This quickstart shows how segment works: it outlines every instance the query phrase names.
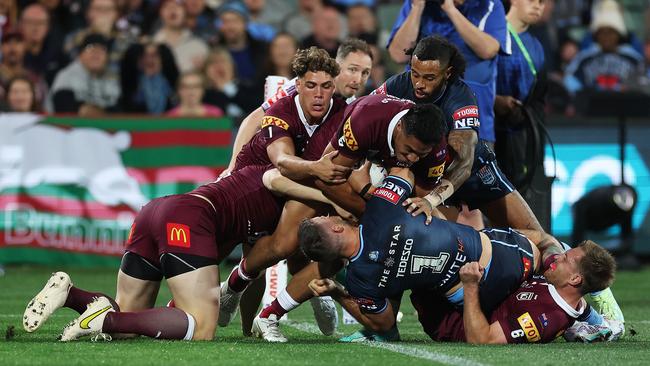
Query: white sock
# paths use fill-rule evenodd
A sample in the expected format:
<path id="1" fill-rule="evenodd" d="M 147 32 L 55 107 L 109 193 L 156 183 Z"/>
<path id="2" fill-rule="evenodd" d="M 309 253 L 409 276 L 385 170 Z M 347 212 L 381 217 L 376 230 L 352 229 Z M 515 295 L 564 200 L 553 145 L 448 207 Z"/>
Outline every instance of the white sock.
<path id="1" fill-rule="evenodd" d="M 285 289 L 281 291 L 277 297 L 278 302 L 281 307 L 288 312 L 296 308 L 301 304 L 297 302 L 287 293 L 286 289 Z"/>
<path id="2" fill-rule="evenodd" d="M 194 318 L 193 317 L 193 316 L 188 313 L 186 313 L 186 315 L 188 319 L 188 328 L 186 334 L 183 339 L 184 340 L 192 340 L 195 328 L 196 323 Z"/>

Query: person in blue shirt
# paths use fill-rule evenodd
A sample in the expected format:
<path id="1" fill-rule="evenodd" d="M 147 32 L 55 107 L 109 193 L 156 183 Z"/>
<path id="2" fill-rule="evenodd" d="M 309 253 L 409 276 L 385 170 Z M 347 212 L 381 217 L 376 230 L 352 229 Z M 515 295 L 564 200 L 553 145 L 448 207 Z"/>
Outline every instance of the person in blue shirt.
<path id="1" fill-rule="evenodd" d="M 418 0 L 406 0 L 393 27 L 388 43 L 389 54 L 397 62 L 407 62 L 409 58 L 403 52 L 413 47 L 418 40 L 429 35 L 439 35 L 448 39 L 459 48 L 467 62 L 465 80 L 475 93 L 481 114 L 480 138 L 490 142 L 495 142 L 493 108 L 495 95 L 496 65 L 498 52 L 505 43 L 507 32 L 504 8 L 500 0 L 438 0 L 434 1 Z"/>
<path id="2" fill-rule="evenodd" d="M 496 137 L 495 150 L 500 167 L 512 183 L 520 190 L 525 190 L 530 184 L 537 169 L 543 162 L 543 142 L 536 131 L 538 125 L 544 122 L 545 116 L 544 110 L 546 91 L 546 82 L 544 62 L 544 50 L 541 44 L 527 29 L 540 20 L 546 4 L 546 0 L 512 0 L 507 17 L 509 34 L 505 43 L 510 55 L 501 55 L 498 60 L 498 71 L 496 87 L 497 93 L 495 101 L 495 127 Z"/>

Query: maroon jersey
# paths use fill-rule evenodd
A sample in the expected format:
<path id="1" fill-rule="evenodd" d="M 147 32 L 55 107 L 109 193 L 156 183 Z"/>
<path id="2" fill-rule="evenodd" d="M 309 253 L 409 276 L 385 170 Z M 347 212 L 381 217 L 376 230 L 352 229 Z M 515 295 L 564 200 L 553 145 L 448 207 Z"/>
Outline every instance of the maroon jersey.
<path id="1" fill-rule="evenodd" d="M 393 131 L 399 120 L 416 104 L 411 101 L 386 95 L 371 95 L 358 99 L 347 108 L 343 120 L 345 121 L 333 137 L 331 143 L 342 155 L 354 159 L 361 159 L 365 158 L 388 169 L 394 166 L 406 166 L 401 162 L 397 161 L 392 144 Z M 446 139 L 432 150 L 430 154 L 412 166 L 417 182 L 431 187 L 436 184 L 444 172 L 446 149 Z"/>
<path id="2" fill-rule="evenodd" d="M 542 276 L 535 276 L 530 280 L 524 281 L 518 290 L 506 298 L 489 317 L 489 323 L 499 322 L 502 328 L 508 343 L 550 343 L 565 332 L 585 309 L 583 304 L 580 309 L 574 309 L 559 295 L 554 287 Z M 437 296 L 426 291 L 414 291 L 410 297 L 414 306 L 417 310 L 419 319 L 426 333 L 433 339 L 437 341 L 466 341 L 465 337 L 462 310 L 455 309 L 441 296 Z"/>
<path id="3" fill-rule="evenodd" d="M 285 200 L 273 195 L 262 183 L 262 176 L 269 166 L 247 166 L 230 174 L 217 182 L 209 183 L 197 188 L 190 193 L 198 194 L 207 198 L 213 205 L 217 211 L 217 238 L 238 240 L 253 244 L 259 237 L 272 233 L 276 226 Z"/>
<path id="4" fill-rule="evenodd" d="M 299 104 L 298 94 L 292 93 L 286 97 L 280 99 L 267 110 L 261 124 L 261 130 L 256 133 L 249 143 L 244 146 L 237 157 L 236 170 L 248 165 L 266 165 L 271 163 L 267 153 L 267 147 L 276 140 L 282 137 L 290 137 L 294 143 L 296 156 L 302 157 L 307 146 L 319 135 L 318 140 L 326 140 L 320 152 L 322 152 L 333 132 L 332 124 L 338 125 L 342 119 L 343 114 L 347 105 L 344 100 L 338 97 L 333 97 L 330 104 L 330 108 L 319 125 L 309 125 L 305 116 Z M 330 136 L 327 131 L 320 132 L 320 130 L 329 130 Z M 307 160 L 315 160 L 314 157 Z M 324 142 L 320 141 L 319 145 Z"/>

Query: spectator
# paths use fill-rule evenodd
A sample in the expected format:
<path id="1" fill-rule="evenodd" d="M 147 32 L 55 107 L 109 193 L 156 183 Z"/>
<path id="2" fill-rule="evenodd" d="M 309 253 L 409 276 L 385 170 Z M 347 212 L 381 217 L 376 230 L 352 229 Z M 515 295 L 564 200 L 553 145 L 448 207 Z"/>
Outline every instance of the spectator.
<path id="1" fill-rule="evenodd" d="M 162 28 L 157 32 L 153 38 L 155 42 L 165 44 L 172 50 L 178 67 L 181 72 L 186 72 L 201 69 L 203 66 L 209 50 L 207 44 L 201 39 L 193 35 L 186 24 L 186 10 L 181 0 L 162 0 L 160 7 L 160 17 L 162 21 Z"/>
<path id="2" fill-rule="evenodd" d="M 28 6 L 23 10 L 20 20 L 20 28 L 25 41 L 26 52 L 24 60 L 25 67 L 45 80 L 48 86 L 52 84 L 55 74 L 67 63 L 67 59 L 62 52 L 62 35 L 56 35 L 56 32 L 50 31 L 50 19 L 48 11 L 43 5 L 36 3 Z"/>
<path id="3" fill-rule="evenodd" d="M 245 83 L 255 83 L 260 77 L 258 70 L 262 70 L 267 61 L 267 44 L 263 42 L 255 40 L 247 31 L 247 24 L 249 16 L 246 7 L 240 2 L 234 0 L 223 5 L 219 8 L 218 13 L 220 24 L 219 28 L 221 45 L 225 47 L 230 53 L 236 65 L 236 78 Z"/>
<path id="4" fill-rule="evenodd" d="M 288 14 L 283 22 L 283 30 L 289 33 L 299 40 L 306 38 L 312 31 L 312 19 L 314 14 L 318 14 L 323 7 L 322 0 L 298 0 L 298 8 L 295 12 Z"/>
<path id="5" fill-rule="evenodd" d="M 219 47 L 214 49 L 209 55 L 204 72 L 206 83 L 206 90 L 204 98 L 204 102 L 221 108 L 230 117 L 235 121 L 239 121 L 257 107 L 261 104 L 262 96 L 259 87 L 241 82 L 235 78 L 235 66 L 231 55 L 228 50 Z"/>
<path id="6" fill-rule="evenodd" d="M 195 36 L 199 37 L 207 43 L 215 41 L 216 28 L 215 25 L 216 16 L 213 10 L 206 6 L 206 0 L 184 0 L 185 7 L 187 14 L 187 18 L 186 22 L 188 27 Z"/>
<path id="7" fill-rule="evenodd" d="M 148 1 L 142 0 L 120 0 L 118 3 L 118 9 L 120 16 L 116 23 L 118 29 L 123 29 L 136 36 L 149 34 L 154 22 L 157 18 L 157 6 Z"/>
<path id="8" fill-rule="evenodd" d="M 174 90 L 179 74 L 172 52 L 167 46 L 162 44 L 147 43 L 133 45 L 126 52 L 121 64 L 121 73 L 122 107 L 125 112 L 134 113 L 146 113 L 158 115 L 163 113 L 171 108 L 174 95 Z"/>
<path id="9" fill-rule="evenodd" d="M 266 40 L 270 41 L 278 30 L 282 29 L 283 24 L 282 23 L 285 18 L 291 11 L 291 7 L 286 6 L 286 2 L 283 0 L 244 0 L 244 3 L 248 10 L 250 17 L 249 30 L 254 36 L 255 32 L 252 28 L 260 25 L 264 28 L 269 25 L 273 31 L 273 36 L 272 36 Z"/>
<path id="10" fill-rule="evenodd" d="M 0 64 L 0 91 L 5 91 L 9 81 L 17 77 L 23 77 L 29 79 L 36 89 L 36 103 L 40 104 L 43 100 L 47 92 L 47 86 L 43 79 L 38 75 L 33 73 L 24 67 L 25 45 L 22 33 L 16 30 L 9 30 L 2 35 L 2 43 L 0 48 L 2 55 L 2 60 Z"/>
<path id="11" fill-rule="evenodd" d="M 593 34 L 596 43 L 589 48 L 579 52 L 575 58 L 567 68 L 565 79 L 565 86 L 572 94 L 584 88 L 600 90 L 622 90 L 629 83 L 644 73 L 643 57 L 628 44 L 623 44 L 622 41 L 628 33 L 618 4 L 613 0 L 603 0 L 594 16 L 590 29 Z"/>
<path id="12" fill-rule="evenodd" d="M 501 55 L 498 60 L 498 70 L 496 88 L 497 95 L 495 101 L 495 126 L 496 138 L 495 149 L 499 166 L 510 181 L 521 191 L 527 189 L 537 168 L 543 163 L 543 147 L 541 141 L 531 141 L 533 137 L 531 126 L 537 127 L 539 123 L 543 124 L 545 120 L 546 71 L 544 65 L 544 51 L 540 42 L 528 32 L 529 27 L 540 20 L 545 6 L 543 0 L 511 0 L 511 6 L 507 15 L 509 40 L 512 50 L 511 55 Z"/>
<path id="13" fill-rule="evenodd" d="M 269 42 L 274 38 L 277 32 L 277 29 L 262 18 L 266 3 L 266 0 L 242 0 L 249 14 L 249 19 L 247 23 L 247 30 L 252 37 L 260 41 Z"/>
<path id="14" fill-rule="evenodd" d="M 368 6 L 361 3 L 357 3 L 347 8 L 346 14 L 347 16 L 348 36 L 359 38 L 365 35 L 372 35 L 377 38 L 378 28 L 377 19 L 373 9 Z"/>
<path id="15" fill-rule="evenodd" d="M 37 104 L 34 86 L 28 78 L 20 76 L 12 79 L 7 83 L 6 103 L 8 111 L 15 112 L 38 112 L 39 108 Z"/>
<path id="16" fill-rule="evenodd" d="M 650 39 L 646 39 L 646 40 L 644 44 L 644 50 L 645 70 L 646 70 L 645 74 L 647 78 L 650 78 Z"/>
<path id="17" fill-rule="evenodd" d="M 494 127 L 494 107 L 497 55 L 499 50 L 505 43 L 507 33 L 504 9 L 501 1 L 485 0 L 445 0 L 441 3 L 422 0 L 405 0 L 388 42 L 388 52 L 395 62 L 405 63 L 409 58 L 404 51 L 414 46 L 420 38 L 431 35 L 439 35 L 448 39 L 459 48 L 467 63 L 464 79 L 475 94 L 479 105 L 480 121 L 479 137 L 489 142 L 495 142 Z"/>
<path id="18" fill-rule="evenodd" d="M 18 11 L 17 6 L 16 0 L 0 0 L 0 35 L 12 29 L 16 24 Z"/>
<path id="19" fill-rule="evenodd" d="M 88 22 L 88 26 L 70 35 L 65 41 L 64 50 L 69 54 L 71 58 L 75 58 L 78 54 L 86 36 L 90 34 L 101 34 L 108 40 L 108 60 L 107 71 L 115 75 L 119 75 L 119 65 L 124 53 L 128 47 L 136 41 L 135 35 L 123 29 L 119 29 L 115 26 L 118 19 L 118 12 L 116 0 L 91 0 L 90 4 L 86 12 L 86 17 Z"/>
<path id="20" fill-rule="evenodd" d="M 317 16 L 313 18 L 312 25 L 312 34 L 301 41 L 301 49 L 306 49 L 312 46 L 315 46 L 326 50 L 332 58 L 336 58 L 336 53 L 340 44 L 339 37 L 341 33 L 341 18 L 339 13 L 335 8 L 327 6 L 320 9 Z"/>
<path id="21" fill-rule="evenodd" d="M 94 33 L 86 36 L 81 46 L 81 51 L 75 60 L 57 74 L 51 89 L 47 103 L 48 112 L 65 113 L 77 113 L 82 116 L 98 116 L 110 111 L 116 110 L 120 94 L 120 88 L 117 78 L 106 71 L 108 56 L 108 41 L 103 35 Z"/>
<path id="22" fill-rule="evenodd" d="M 167 116 L 176 117 L 222 117 L 224 113 L 220 108 L 207 104 L 203 104 L 202 101 L 204 94 L 204 89 L 203 76 L 198 72 L 189 72 L 181 75 L 179 79 L 178 87 L 179 105 L 175 108 L 167 112 Z"/>
<path id="23" fill-rule="evenodd" d="M 292 79 L 294 77 L 291 66 L 293 58 L 298 49 L 297 41 L 288 33 L 279 33 L 271 42 L 269 48 L 269 60 L 265 71 L 265 75 L 271 75 L 282 76 L 288 79 Z"/>

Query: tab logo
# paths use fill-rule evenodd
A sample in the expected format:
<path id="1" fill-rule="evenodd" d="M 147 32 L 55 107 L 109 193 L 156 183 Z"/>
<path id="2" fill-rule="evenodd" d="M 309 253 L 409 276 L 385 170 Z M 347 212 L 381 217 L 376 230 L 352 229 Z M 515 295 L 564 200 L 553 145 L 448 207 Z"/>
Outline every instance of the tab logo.
<path id="1" fill-rule="evenodd" d="M 190 226 L 176 223 L 167 223 L 166 227 L 167 229 L 167 233 L 168 245 L 189 248 L 190 246 Z"/>
<path id="2" fill-rule="evenodd" d="M 521 328 L 524 332 L 525 335 L 529 342 L 537 342 L 541 340 L 541 337 L 539 332 L 529 313 L 527 312 L 517 318 L 518 323 L 520 324 Z"/>
<path id="3" fill-rule="evenodd" d="M 412 257 L 411 270 L 411 274 L 418 274 L 422 273 L 423 269 L 431 269 L 432 274 L 438 273 L 442 273 L 447 262 L 450 256 L 448 253 L 440 253 L 440 255 L 436 257 L 413 255 Z"/>

